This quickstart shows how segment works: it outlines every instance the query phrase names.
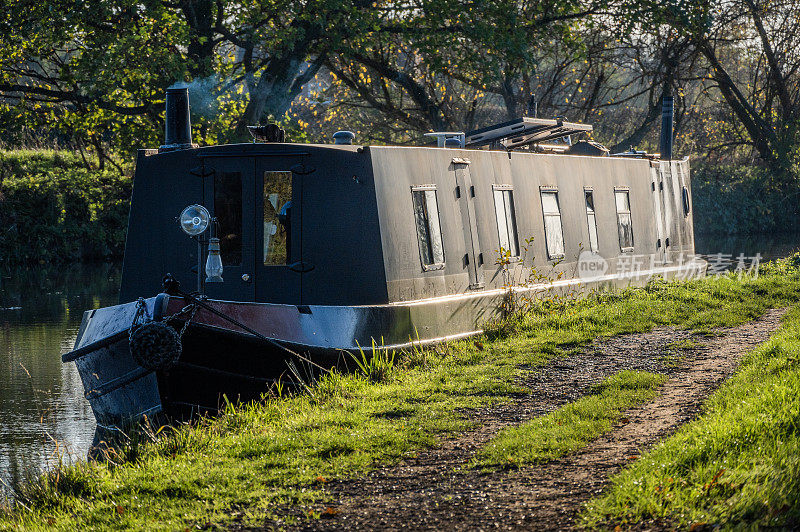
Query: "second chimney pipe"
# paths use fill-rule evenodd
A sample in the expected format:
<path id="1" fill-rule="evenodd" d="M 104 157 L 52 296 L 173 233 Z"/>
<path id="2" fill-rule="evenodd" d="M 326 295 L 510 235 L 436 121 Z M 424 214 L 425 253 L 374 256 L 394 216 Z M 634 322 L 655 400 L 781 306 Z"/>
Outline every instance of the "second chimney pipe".
<path id="1" fill-rule="evenodd" d="M 189 112 L 189 101 L 188 88 L 168 88 L 166 92 L 165 133 L 165 143 L 161 146 L 159 151 L 168 151 L 193 147 L 192 146 L 190 117 Z"/>
<path id="2" fill-rule="evenodd" d="M 665 95 L 662 99 L 662 121 L 659 152 L 661 160 L 671 160 L 673 153 L 673 128 L 674 106 L 674 98 L 670 95 Z"/>

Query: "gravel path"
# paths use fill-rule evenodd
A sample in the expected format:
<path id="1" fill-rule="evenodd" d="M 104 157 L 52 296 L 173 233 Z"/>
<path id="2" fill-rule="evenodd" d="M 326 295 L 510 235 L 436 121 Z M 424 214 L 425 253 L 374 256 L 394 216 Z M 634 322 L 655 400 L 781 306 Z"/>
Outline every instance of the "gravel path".
<path id="1" fill-rule="evenodd" d="M 767 339 L 778 326 L 784 310 L 771 310 L 758 319 L 735 328 L 719 330 L 720 335 L 713 338 L 694 336 L 686 331 L 664 328 L 647 333 L 621 336 L 595 344 L 583 354 L 558 359 L 527 374 L 523 382 L 531 391 L 503 404 L 472 413 L 478 428 L 443 441 L 440 447 L 420 452 L 416 457 L 396 465 L 377 469 L 362 477 L 331 482 L 325 486 L 332 500 L 321 520 L 302 522 L 300 530 L 453 530 L 570 529 L 581 504 L 601 491 L 610 476 L 648 447 L 671 433 L 698 413 L 704 401 L 735 369 L 741 355 Z M 553 410 L 584 395 L 591 385 L 625 368 L 668 374 L 669 378 L 660 396 L 646 405 L 628 411 L 622 421 L 611 431 L 575 454 L 541 465 L 516 470 L 487 473 L 461 469 L 477 450 L 502 428 L 520 423 Z M 695 344 L 679 365 L 665 361 L 665 355 L 676 355 L 675 343 L 691 338 Z M 285 527 L 282 522 L 272 522 L 267 527 Z"/>

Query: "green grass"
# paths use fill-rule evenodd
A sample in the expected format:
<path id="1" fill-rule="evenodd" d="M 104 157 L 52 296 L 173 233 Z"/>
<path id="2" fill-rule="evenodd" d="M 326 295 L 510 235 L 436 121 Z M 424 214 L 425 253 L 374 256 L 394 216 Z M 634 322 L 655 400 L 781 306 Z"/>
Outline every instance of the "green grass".
<path id="1" fill-rule="evenodd" d="M 688 338 L 683 340 L 670 343 L 665 346 L 665 353 L 659 359 L 668 366 L 673 368 L 678 367 L 683 364 L 686 359 L 686 355 L 702 344 L 693 339 Z M 706 336 L 715 336 L 707 331 Z"/>
<path id="2" fill-rule="evenodd" d="M 783 328 L 767 342 L 745 357 L 737 374 L 711 397 L 702 416 L 659 445 L 613 479 L 612 487 L 601 497 L 589 503 L 583 515 L 583 524 L 593 527 L 612 528 L 647 519 L 657 519 L 686 527 L 697 523 L 718 524 L 726 528 L 736 526 L 761 527 L 800 527 L 800 373 L 800 309 L 794 308 L 784 320 Z"/>
<path id="3" fill-rule="evenodd" d="M 673 342 L 667 345 L 667 349 L 677 351 L 689 351 L 698 347 L 702 344 L 690 338 L 679 341 Z"/>
<path id="4" fill-rule="evenodd" d="M 620 419 L 625 410 L 644 403 L 657 396 L 659 388 L 667 378 L 662 375 L 633 371 L 621 371 L 592 387 L 590 394 L 551 413 L 517 426 L 504 429 L 477 453 L 469 466 L 481 468 L 498 468 L 517 467 L 527 464 L 551 460 L 575 451 L 586 445 L 591 440 L 610 430 L 614 422 Z"/>
<path id="5" fill-rule="evenodd" d="M 796 267 L 789 265 L 755 279 L 716 278 L 682 283 L 652 283 L 646 288 L 604 293 L 565 306 L 557 310 L 518 317 L 492 329 L 488 336 L 395 356 L 391 371 L 377 383 L 360 374 L 328 376 L 303 395 L 291 397 L 268 397 L 260 404 L 230 407 L 218 418 L 162 431 L 156 441 L 129 447 L 111 463 L 62 467 L 27 485 L 18 505 L 0 512 L 0 529 L 49 529 L 120 528 L 171 530 L 210 526 L 258 526 L 264 519 L 325 509 L 320 489 L 326 480 L 364 473 L 378 463 L 393 463 L 437 442 L 442 435 L 470 427 L 468 409 L 507 399 L 518 388 L 514 381 L 520 372 L 580 348 L 598 337 L 646 331 L 661 324 L 712 332 L 715 327 L 735 325 L 754 318 L 769 308 L 791 305 L 800 300 L 800 276 Z"/>

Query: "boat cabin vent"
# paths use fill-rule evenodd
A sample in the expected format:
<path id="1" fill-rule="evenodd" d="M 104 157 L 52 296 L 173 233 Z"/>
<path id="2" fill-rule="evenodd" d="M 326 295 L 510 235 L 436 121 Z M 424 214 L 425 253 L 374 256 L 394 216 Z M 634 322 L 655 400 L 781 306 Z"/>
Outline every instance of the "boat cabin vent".
<path id="1" fill-rule="evenodd" d="M 465 132 L 434 132 L 432 133 L 425 133 L 424 136 L 429 137 L 435 137 L 437 141 L 437 147 L 457 148 L 461 148 L 465 147 Z"/>
<path id="2" fill-rule="evenodd" d="M 354 133 L 350 131 L 338 131 L 333 135 L 334 145 L 352 145 L 355 137 Z"/>

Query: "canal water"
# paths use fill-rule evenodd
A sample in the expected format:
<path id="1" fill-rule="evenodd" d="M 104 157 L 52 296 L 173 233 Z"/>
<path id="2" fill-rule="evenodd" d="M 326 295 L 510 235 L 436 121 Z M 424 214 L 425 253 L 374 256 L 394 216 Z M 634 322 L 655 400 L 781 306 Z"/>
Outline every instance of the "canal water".
<path id="1" fill-rule="evenodd" d="M 0 284 L 0 496 L 3 491 L 3 484 L 9 484 L 60 459 L 83 459 L 94 436 L 94 420 L 90 407 L 83 397 L 82 384 L 73 364 L 61 364 L 60 355 L 72 349 L 83 311 L 116 303 L 120 277 L 120 265 L 100 264 L 84 264 L 55 269 L 36 267 L 1 273 Z M 784 256 L 800 249 L 800 234 L 718 238 L 697 235 L 696 252 L 709 256 L 715 254 L 736 257 L 741 253 L 750 258 L 760 254 L 763 260 Z"/>
<path id="2" fill-rule="evenodd" d="M 696 235 L 695 242 L 695 252 L 710 258 L 721 255 L 735 259 L 741 255 L 745 257 L 754 257 L 758 255 L 764 260 L 768 260 L 786 257 L 800 250 L 800 233 L 742 236 Z"/>
<path id="3" fill-rule="evenodd" d="M 0 283 L 0 501 L 8 492 L 8 485 L 59 460 L 83 459 L 94 435 L 94 420 L 90 407 L 83 397 L 82 385 L 74 364 L 62 364 L 59 356 L 72 348 L 84 310 L 116 304 L 120 277 L 120 265 L 104 264 L 80 264 L 61 268 L 32 267 L 1 272 Z"/>

